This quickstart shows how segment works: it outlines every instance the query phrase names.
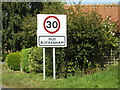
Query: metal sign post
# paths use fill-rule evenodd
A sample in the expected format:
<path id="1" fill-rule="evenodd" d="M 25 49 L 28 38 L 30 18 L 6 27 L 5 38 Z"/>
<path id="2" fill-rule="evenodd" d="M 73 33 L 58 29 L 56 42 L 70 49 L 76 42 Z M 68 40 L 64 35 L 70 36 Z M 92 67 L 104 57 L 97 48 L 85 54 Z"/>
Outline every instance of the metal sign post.
<path id="1" fill-rule="evenodd" d="M 45 48 L 43 48 L 43 80 L 45 80 Z"/>
<path id="2" fill-rule="evenodd" d="M 53 48 L 53 78 L 56 79 L 56 77 L 55 72 L 56 74 L 55 67 L 55 48 Z"/>

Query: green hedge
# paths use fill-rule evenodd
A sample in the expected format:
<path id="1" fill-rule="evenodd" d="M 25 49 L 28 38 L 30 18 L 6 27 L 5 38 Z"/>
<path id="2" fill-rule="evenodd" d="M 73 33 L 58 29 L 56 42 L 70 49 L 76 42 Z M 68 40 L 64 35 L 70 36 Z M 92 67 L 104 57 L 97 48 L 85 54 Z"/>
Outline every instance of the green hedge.
<path id="1" fill-rule="evenodd" d="M 31 48 L 27 49 L 22 49 L 21 54 L 20 52 L 20 56 L 22 67 L 23 71 L 28 72 L 29 72 L 28 67 L 28 61 L 29 55 L 29 51 Z"/>
<path id="2" fill-rule="evenodd" d="M 23 71 L 28 72 L 37 72 L 42 73 L 43 71 L 43 60 L 42 56 L 43 58 L 42 52 L 42 48 L 38 47 L 31 47 L 33 48 L 23 49 L 21 51 L 21 55 L 20 53 L 21 58 L 21 62 Z M 49 49 L 47 47 L 45 52 L 46 54 L 46 60 L 45 58 L 46 62 L 46 74 L 47 76 L 52 75 L 52 67 L 53 69 L 52 64 L 52 49 Z"/>
<path id="3" fill-rule="evenodd" d="M 6 58 L 6 62 L 8 66 L 11 70 L 20 70 L 20 53 L 12 53 L 8 54 Z"/>
<path id="4" fill-rule="evenodd" d="M 41 68 L 43 68 L 43 64 L 41 63 L 43 63 L 42 54 L 42 48 L 38 47 L 32 47 L 29 52 L 31 53 L 29 53 L 28 64 L 28 68 L 29 72 L 36 72 L 41 73 L 43 69 Z"/>

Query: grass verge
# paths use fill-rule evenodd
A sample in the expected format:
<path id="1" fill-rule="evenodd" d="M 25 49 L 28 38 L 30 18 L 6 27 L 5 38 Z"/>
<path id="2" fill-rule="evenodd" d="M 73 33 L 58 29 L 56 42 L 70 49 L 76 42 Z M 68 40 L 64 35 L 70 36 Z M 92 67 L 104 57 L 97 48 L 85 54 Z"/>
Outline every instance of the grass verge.
<path id="1" fill-rule="evenodd" d="M 77 75 L 79 76 L 74 76 L 64 79 L 58 79 L 54 80 L 51 78 L 47 78 L 46 82 L 45 80 L 44 82 L 42 78 L 42 74 L 32 74 L 22 73 L 18 71 L 4 71 L 2 77 L 2 81 L 3 85 L 11 87 L 22 88 L 118 88 L 118 67 L 116 66 L 112 66 L 114 67 L 110 67 L 102 71 L 100 71 L 94 74 L 90 75 L 81 76 Z"/>

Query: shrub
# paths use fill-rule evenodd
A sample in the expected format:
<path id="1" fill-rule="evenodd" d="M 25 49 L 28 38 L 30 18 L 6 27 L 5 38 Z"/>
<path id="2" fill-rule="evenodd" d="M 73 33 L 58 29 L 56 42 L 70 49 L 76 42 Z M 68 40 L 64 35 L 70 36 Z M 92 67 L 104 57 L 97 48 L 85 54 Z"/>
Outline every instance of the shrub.
<path id="1" fill-rule="evenodd" d="M 42 53 L 42 48 L 38 47 L 32 47 L 29 52 L 30 52 L 28 60 L 28 66 L 29 72 L 36 72 L 41 73 L 42 71 L 43 66 L 42 62 L 43 64 Z"/>
<path id="2" fill-rule="evenodd" d="M 21 59 L 22 69 L 26 72 L 37 72 L 42 73 L 43 71 L 43 57 L 42 59 L 43 55 L 42 52 L 42 48 L 38 47 L 31 47 L 33 48 L 23 49 L 22 48 L 21 55 L 20 53 Z M 46 60 L 45 58 L 46 64 L 46 75 L 50 76 L 51 74 L 52 76 L 52 67 L 53 69 L 52 64 L 52 60 L 51 62 L 52 56 L 52 52 L 51 48 L 48 49 L 47 47 L 45 52 L 46 54 Z"/>
<path id="3" fill-rule="evenodd" d="M 6 58 L 6 62 L 8 66 L 11 70 L 20 70 L 20 54 L 18 53 L 11 53 L 9 54 L 8 54 Z"/>
<path id="4" fill-rule="evenodd" d="M 67 44 L 68 42 L 67 48 L 56 49 L 56 63 L 57 73 L 60 77 L 62 76 L 66 77 L 67 76 L 74 75 L 79 72 L 82 71 L 86 71 L 84 70 L 90 69 L 95 67 L 95 64 L 100 62 L 104 59 L 105 55 L 107 49 L 112 49 L 117 47 L 117 40 L 115 36 L 115 29 L 116 31 L 115 23 L 113 23 L 109 22 L 109 17 L 105 20 L 103 21 L 100 15 L 99 15 L 95 12 L 91 11 L 93 12 L 85 13 L 79 13 L 78 15 L 74 13 L 69 15 L 67 21 L 69 19 L 67 29 L 68 27 L 67 36 L 68 37 Z"/>
<path id="5" fill-rule="evenodd" d="M 78 15 L 74 13 L 70 15 L 69 14 L 68 21 L 69 19 L 68 24 L 68 45 L 66 49 L 65 50 L 65 58 L 64 58 L 66 62 L 67 67 L 67 71 L 68 73 L 68 69 L 71 73 L 75 73 L 75 72 L 77 69 L 84 70 L 88 68 L 91 68 L 95 66 L 95 62 L 97 62 L 102 61 L 105 55 L 106 48 L 107 49 L 111 49 L 116 47 L 117 45 L 117 40 L 114 35 L 115 35 L 115 31 L 116 27 L 115 28 L 115 23 L 113 23 L 109 22 L 109 17 L 105 20 L 103 21 L 100 15 L 99 15 L 95 12 L 91 11 L 93 12 L 85 13 L 79 13 Z"/>
<path id="6" fill-rule="evenodd" d="M 64 77 L 66 77 L 67 73 L 67 63 L 68 63 L 70 62 L 66 62 L 69 60 L 65 59 L 65 49 L 63 48 L 56 48 L 56 57 L 55 55 L 56 61 L 56 72 L 57 78 Z"/>
<path id="7" fill-rule="evenodd" d="M 29 72 L 28 68 L 28 64 L 29 52 L 30 48 L 28 49 L 22 49 L 20 55 L 21 59 L 20 57 L 21 60 L 22 68 L 23 71 L 28 72 Z"/>
<path id="8" fill-rule="evenodd" d="M 52 76 L 53 74 L 53 55 L 52 48 L 45 48 L 45 55 L 46 67 L 46 75 L 48 76 Z"/>

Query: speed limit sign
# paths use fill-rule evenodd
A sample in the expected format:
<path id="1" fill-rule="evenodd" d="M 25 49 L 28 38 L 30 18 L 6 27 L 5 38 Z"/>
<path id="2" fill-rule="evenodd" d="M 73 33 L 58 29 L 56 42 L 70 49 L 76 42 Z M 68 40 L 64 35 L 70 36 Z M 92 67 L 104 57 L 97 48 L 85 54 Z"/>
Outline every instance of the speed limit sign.
<path id="1" fill-rule="evenodd" d="M 67 39 L 66 24 L 66 15 L 62 15 L 50 14 L 38 14 L 37 17 L 37 43 L 38 47 L 66 47 L 67 45 Z"/>
<path id="2" fill-rule="evenodd" d="M 49 33 L 56 33 L 60 28 L 60 21 L 57 17 L 53 16 L 48 16 L 44 21 L 44 25 L 43 25 L 45 30 Z"/>

